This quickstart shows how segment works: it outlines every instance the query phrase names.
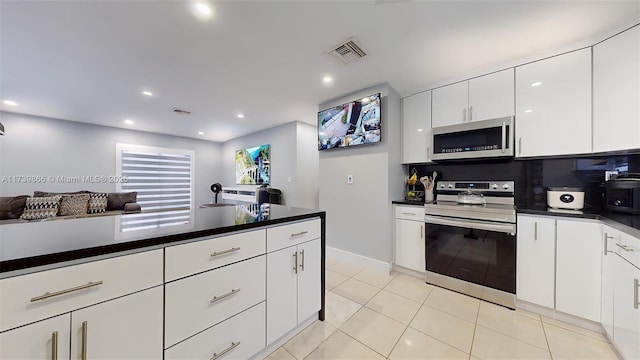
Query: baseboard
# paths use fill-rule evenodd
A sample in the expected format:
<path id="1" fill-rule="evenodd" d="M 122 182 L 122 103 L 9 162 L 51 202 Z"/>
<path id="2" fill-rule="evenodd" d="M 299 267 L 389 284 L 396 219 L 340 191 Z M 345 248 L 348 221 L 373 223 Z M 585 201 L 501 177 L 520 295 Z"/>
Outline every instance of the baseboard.
<path id="1" fill-rule="evenodd" d="M 392 264 L 353 253 L 343 250 L 327 246 L 326 249 L 326 253 L 327 257 L 334 259 L 357 266 L 361 266 L 373 271 L 387 274 L 391 273 L 392 268 Z"/>
<path id="2" fill-rule="evenodd" d="M 296 327 L 288 332 L 280 338 L 268 346 L 252 356 L 250 359 L 253 360 L 257 360 L 264 359 L 283 345 L 301 332 L 306 328 L 318 320 L 318 314 L 314 314 L 314 315 L 307 319 L 301 323 Z"/>
<path id="3" fill-rule="evenodd" d="M 601 324 L 596 322 L 565 313 L 549 308 L 535 304 L 520 300 L 517 300 L 516 308 L 519 309 L 542 315 L 549 318 L 571 324 L 588 330 L 607 335 Z"/>
<path id="4" fill-rule="evenodd" d="M 394 270 L 400 273 L 406 274 L 423 280 L 424 281 L 426 281 L 426 273 L 403 267 L 396 264 L 394 264 L 393 267 Z"/>

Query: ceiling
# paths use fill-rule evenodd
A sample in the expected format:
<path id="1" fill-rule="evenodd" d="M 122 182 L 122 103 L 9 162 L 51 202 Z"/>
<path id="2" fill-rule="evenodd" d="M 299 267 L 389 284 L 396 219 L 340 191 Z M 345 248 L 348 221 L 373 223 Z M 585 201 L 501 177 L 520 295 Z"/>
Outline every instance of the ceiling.
<path id="1" fill-rule="evenodd" d="M 385 82 L 403 96 L 475 71 L 519 60 L 529 55 L 568 46 L 601 34 L 640 14 L 640 1 L 525 1 L 413 1 L 407 0 L 291 1 L 208 1 L 213 14 L 208 20 L 194 17 L 192 1 L 94 1 L 64 1 L 0 0 L 0 99 L 16 101 L 17 107 L 0 103 L 0 110 L 217 141 L 223 141 L 292 121 L 299 121 L 315 125 L 318 104 L 345 94 Z M 369 55 L 354 64 L 342 65 L 324 53 L 353 36 Z M 180 115 L 171 112 L 172 107 L 191 111 L 192 115 Z M 327 74 L 335 79 L 329 85 L 321 81 Z M 145 90 L 152 92 L 153 97 L 140 94 Z M 124 124 L 125 119 L 134 120 L 133 125 Z"/>

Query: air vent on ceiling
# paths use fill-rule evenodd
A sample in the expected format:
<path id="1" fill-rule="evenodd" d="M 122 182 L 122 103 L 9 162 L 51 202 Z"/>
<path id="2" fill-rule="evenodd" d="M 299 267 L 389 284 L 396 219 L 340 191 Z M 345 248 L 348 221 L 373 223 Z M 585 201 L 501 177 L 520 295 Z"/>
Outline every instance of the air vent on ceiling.
<path id="1" fill-rule="evenodd" d="M 191 113 L 191 111 L 184 110 L 176 108 L 172 108 L 171 111 L 174 113 L 182 115 L 190 115 Z"/>
<path id="2" fill-rule="evenodd" d="M 368 54 L 366 53 L 352 37 L 349 40 L 336 46 L 331 50 L 326 53 L 330 55 L 341 63 L 344 64 L 348 64 L 359 60 Z"/>

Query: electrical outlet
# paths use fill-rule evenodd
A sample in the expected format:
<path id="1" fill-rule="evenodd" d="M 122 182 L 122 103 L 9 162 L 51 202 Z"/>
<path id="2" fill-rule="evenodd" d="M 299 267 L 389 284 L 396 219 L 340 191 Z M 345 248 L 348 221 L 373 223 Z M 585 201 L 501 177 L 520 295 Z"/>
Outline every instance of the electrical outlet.
<path id="1" fill-rule="evenodd" d="M 353 185 L 353 175 L 347 175 L 347 184 L 351 185 L 352 183 Z"/>
<path id="2" fill-rule="evenodd" d="M 292 177 L 288 177 L 287 181 L 289 182 L 287 183 L 291 183 L 292 181 Z"/>

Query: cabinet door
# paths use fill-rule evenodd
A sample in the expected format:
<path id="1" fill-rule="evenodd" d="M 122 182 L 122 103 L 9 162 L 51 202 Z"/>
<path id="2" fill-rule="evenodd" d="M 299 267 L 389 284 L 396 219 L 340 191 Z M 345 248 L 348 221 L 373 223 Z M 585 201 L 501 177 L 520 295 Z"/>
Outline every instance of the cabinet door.
<path id="1" fill-rule="evenodd" d="M 422 163 L 430 161 L 431 123 L 431 91 L 427 91 L 402 99 L 402 121 L 403 135 L 402 140 L 403 154 L 402 163 Z"/>
<path id="2" fill-rule="evenodd" d="M 425 256 L 424 221 L 416 221 L 400 219 L 395 219 L 396 226 L 395 233 L 396 265 L 421 272 L 426 272 Z"/>
<path id="3" fill-rule="evenodd" d="M 640 26 L 637 26 L 592 47 L 593 49 L 593 152 L 600 152 L 640 148 L 640 77 Z"/>
<path id="4" fill-rule="evenodd" d="M 0 333 L 0 359 L 8 360 L 55 359 L 69 359 L 69 338 L 70 314 L 65 314 L 2 333 Z"/>
<path id="5" fill-rule="evenodd" d="M 517 254 L 516 269 L 517 283 L 516 295 L 518 299 L 550 308 L 554 308 L 555 254 L 555 220 L 551 218 L 535 217 L 517 215 Z"/>
<path id="6" fill-rule="evenodd" d="M 87 359 L 161 359 L 163 354 L 163 288 L 159 286 L 141 292 L 119 298 L 72 312 L 71 325 L 71 359 L 79 359 L 85 350 Z"/>
<path id="7" fill-rule="evenodd" d="M 476 121 L 504 117 L 514 115 L 514 95 L 515 91 L 514 74 L 514 69 L 512 68 L 469 80 L 469 121 Z"/>
<path id="8" fill-rule="evenodd" d="M 516 68 L 516 157 L 591 153 L 591 49 L 587 48 L 524 65 Z"/>
<path id="9" fill-rule="evenodd" d="M 321 240 L 317 239 L 298 246 L 298 252 L 299 262 L 298 266 L 297 303 L 297 314 L 298 322 L 302 322 L 319 311 L 321 307 Z"/>
<path id="10" fill-rule="evenodd" d="M 637 303 L 640 299 L 638 284 L 640 280 L 640 270 L 617 255 L 613 255 L 616 257 L 615 266 L 615 282 L 614 311 L 614 341 L 625 359 L 640 359 L 640 305 Z"/>
<path id="11" fill-rule="evenodd" d="M 297 258 L 298 254 L 296 245 L 267 254 L 267 344 L 270 344 L 292 329 L 297 325 Z"/>
<path id="12" fill-rule="evenodd" d="M 603 250 L 602 231 L 600 223 L 563 220 L 557 220 L 557 240 L 556 250 L 557 254 L 556 277 L 556 310 L 594 321 L 600 323 L 601 299 L 601 266 Z"/>
<path id="13" fill-rule="evenodd" d="M 463 81 L 458 83 L 453 84 L 439 88 L 433 90 L 432 107 L 432 127 L 436 127 L 459 124 L 467 121 L 468 117 L 467 111 L 468 101 L 468 81 Z"/>
<path id="14" fill-rule="evenodd" d="M 613 339 L 614 302 L 614 283 L 616 255 L 615 254 L 615 243 L 619 240 L 620 232 L 607 226 L 603 226 L 603 242 L 602 269 L 601 302 L 601 323 L 610 339 Z"/>

